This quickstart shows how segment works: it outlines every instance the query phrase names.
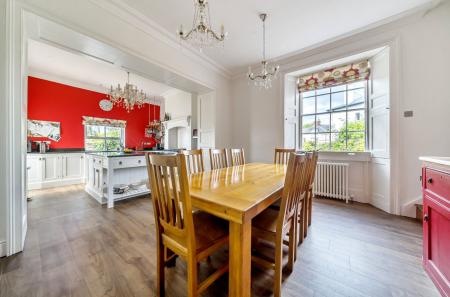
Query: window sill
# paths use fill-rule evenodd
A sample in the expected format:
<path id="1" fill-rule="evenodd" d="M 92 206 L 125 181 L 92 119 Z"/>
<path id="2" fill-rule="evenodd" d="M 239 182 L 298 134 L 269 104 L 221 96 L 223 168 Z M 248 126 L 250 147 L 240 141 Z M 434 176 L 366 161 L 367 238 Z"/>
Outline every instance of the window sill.
<path id="1" fill-rule="evenodd" d="M 371 160 L 371 152 L 336 152 L 328 151 L 330 152 L 323 151 L 319 151 L 319 160 L 345 161 L 364 162 L 370 162 Z"/>

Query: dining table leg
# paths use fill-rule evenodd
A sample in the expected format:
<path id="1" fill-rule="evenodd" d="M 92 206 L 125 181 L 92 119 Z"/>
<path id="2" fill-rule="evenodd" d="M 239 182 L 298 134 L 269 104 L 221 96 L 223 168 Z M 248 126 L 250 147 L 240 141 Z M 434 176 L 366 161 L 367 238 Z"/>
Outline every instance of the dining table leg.
<path id="1" fill-rule="evenodd" d="M 229 247 L 230 251 L 229 260 L 229 297 L 250 297 L 251 293 L 251 219 L 242 223 L 230 222 L 229 227 Z"/>

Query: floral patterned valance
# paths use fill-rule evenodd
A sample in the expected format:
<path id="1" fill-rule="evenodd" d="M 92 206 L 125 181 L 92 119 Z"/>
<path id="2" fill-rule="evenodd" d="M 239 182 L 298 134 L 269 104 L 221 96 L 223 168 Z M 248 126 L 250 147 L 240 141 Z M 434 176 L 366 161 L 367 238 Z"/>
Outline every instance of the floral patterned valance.
<path id="1" fill-rule="evenodd" d="M 85 116 L 83 116 L 83 125 L 92 125 L 105 126 L 118 127 L 125 128 L 126 126 L 126 121 L 122 120 L 113 119 L 101 118 Z"/>
<path id="2" fill-rule="evenodd" d="M 326 70 L 302 76 L 298 78 L 298 89 L 300 92 L 318 89 L 352 82 L 360 80 L 367 80 L 370 75 L 370 66 L 369 61 L 365 60 L 360 62 L 351 64 L 344 66 L 326 69 Z"/>

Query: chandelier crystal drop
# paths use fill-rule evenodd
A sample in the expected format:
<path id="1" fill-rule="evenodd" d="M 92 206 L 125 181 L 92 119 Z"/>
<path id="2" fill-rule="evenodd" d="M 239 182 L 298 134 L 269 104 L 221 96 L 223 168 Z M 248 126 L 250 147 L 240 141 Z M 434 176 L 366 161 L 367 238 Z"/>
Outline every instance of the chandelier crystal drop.
<path id="1" fill-rule="evenodd" d="M 267 89 L 271 87 L 271 82 L 272 78 L 276 78 L 279 71 L 279 65 L 272 66 L 267 62 L 266 57 L 266 52 L 265 48 L 266 44 L 265 27 L 265 21 L 268 15 L 264 13 L 259 15 L 263 23 L 263 59 L 261 62 L 262 65 L 259 74 L 256 74 L 252 72 L 251 66 L 249 66 L 248 71 L 248 77 L 250 81 L 253 81 L 255 86 Z"/>
<path id="2" fill-rule="evenodd" d="M 144 93 L 143 90 L 138 90 L 138 86 L 131 84 L 129 78 L 131 73 L 127 72 L 127 81 L 123 89 L 119 83 L 115 89 L 112 85 L 108 93 L 108 98 L 113 104 L 117 106 L 121 106 L 129 112 L 136 106 L 140 109 L 147 101 L 147 94 Z"/>
<path id="3" fill-rule="evenodd" d="M 191 29 L 187 32 L 185 32 L 181 24 L 178 33 L 180 40 L 183 40 L 191 44 L 195 47 L 201 50 L 204 48 L 217 46 L 224 43 L 227 34 L 224 29 L 224 27 L 222 24 L 220 33 L 214 31 L 211 26 L 209 9 L 209 5 L 207 0 L 194 0 L 195 11 L 194 16 L 193 25 Z"/>

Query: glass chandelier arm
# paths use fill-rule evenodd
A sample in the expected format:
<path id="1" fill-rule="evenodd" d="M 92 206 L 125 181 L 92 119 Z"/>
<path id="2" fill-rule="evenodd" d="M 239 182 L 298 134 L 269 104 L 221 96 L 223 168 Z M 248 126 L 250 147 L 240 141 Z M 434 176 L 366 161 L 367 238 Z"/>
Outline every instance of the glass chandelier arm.
<path id="1" fill-rule="evenodd" d="M 212 34 L 213 37 L 219 41 L 224 41 L 225 37 L 225 32 L 224 34 L 223 30 L 219 36 L 217 33 L 210 29 L 207 29 L 208 32 Z"/>

